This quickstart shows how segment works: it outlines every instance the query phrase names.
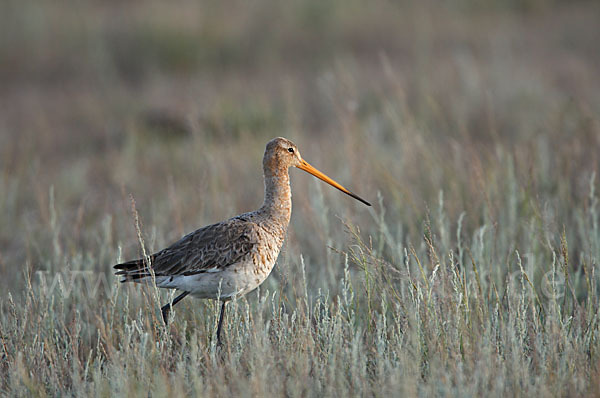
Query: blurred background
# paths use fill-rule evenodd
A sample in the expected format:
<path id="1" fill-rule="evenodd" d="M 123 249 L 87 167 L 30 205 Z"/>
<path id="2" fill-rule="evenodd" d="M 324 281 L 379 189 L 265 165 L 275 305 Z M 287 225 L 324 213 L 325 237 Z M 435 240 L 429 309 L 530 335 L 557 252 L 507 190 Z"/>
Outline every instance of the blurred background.
<path id="1" fill-rule="evenodd" d="M 600 1 L 510 0 L 401 1 L 311 0 L 268 1 L 2 0 L 0 6 L 0 391 L 3 395 L 198 396 L 574 396 L 597 395 L 600 377 L 598 340 L 600 232 Z M 193 229 L 260 207 L 263 199 L 262 158 L 266 142 L 278 135 L 293 139 L 309 162 L 373 204 L 371 209 L 300 171 L 291 169 L 294 209 L 286 243 L 271 276 L 255 292 L 229 306 L 225 323 L 225 351 L 216 350 L 213 339 L 219 303 L 190 299 L 178 304 L 171 329 L 164 328 L 157 309 L 168 300 L 168 292 L 118 283 L 111 265 L 142 255 L 142 239 L 148 252 L 159 250 Z"/>
<path id="2" fill-rule="evenodd" d="M 295 210 L 284 256 L 300 254 L 319 261 L 333 255 L 327 246 L 343 248 L 348 239 L 341 220 L 360 225 L 364 236 L 394 236 L 400 243 L 421 242 L 425 223 L 438 207 L 445 209 L 445 222 L 454 227 L 464 211 L 464 233 L 470 236 L 483 223 L 497 230 L 503 253 L 535 240 L 552 247 L 564 229 L 569 236 L 577 235 L 576 211 L 587 208 L 600 158 L 600 4 L 596 1 L 370 1 L 339 0 L 243 1 L 3 1 L 0 6 L 0 273 L 0 288 L 14 291 L 23 285 L 24 270 L 79 268 L 107 272 L 118 259 L 136 257 L 139 251 L 130 195 L 134 198 L 150 249 L 158 249 L 199 226 L 259 207 L 263 194 L 261 161 L 266 141 L 280 135 L 295 141 L 308 161 L 376 205 L 373 212 L 297 171 L 292 171 Z M 582 238 L 570 241 L 575 253 L 589 247 Z M 396 254 L 381 240 L 379 249 L 395 262 Z M 324 283 L 317 266 L 314 282 L 317 287 Z M 376 222 L 385 207 L 386 228 Z"/>

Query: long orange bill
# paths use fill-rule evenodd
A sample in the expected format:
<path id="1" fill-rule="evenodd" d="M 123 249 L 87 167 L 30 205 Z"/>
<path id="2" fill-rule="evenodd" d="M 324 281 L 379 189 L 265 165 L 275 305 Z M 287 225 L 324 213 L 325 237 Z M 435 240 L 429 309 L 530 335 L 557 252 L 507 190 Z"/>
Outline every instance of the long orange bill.
<path id="1" fill-rule="evenodd" d="M 371 204 L 350 191 L 345 188 L 341 185 L 323 173 L 318 170 L 307 162 L 302 159 L 301 165 L 295 166 L 309 173 L 334 187 L 352 197 L 369 206 L 371 206 Z"/>

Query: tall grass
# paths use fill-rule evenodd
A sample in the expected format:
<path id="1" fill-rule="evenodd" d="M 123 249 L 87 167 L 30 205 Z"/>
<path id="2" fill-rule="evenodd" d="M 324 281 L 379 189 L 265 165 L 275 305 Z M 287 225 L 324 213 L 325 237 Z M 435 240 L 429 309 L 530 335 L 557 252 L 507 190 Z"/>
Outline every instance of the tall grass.
<path id="1" fill-rule="evenodd" d="M 140 4 L 125 1 L 117 18 L 111 6 L 86 1 L 73 4 L 5 4 L 3 30 L 24 40 L 21 48 L 1 34 L 0 83 L 0 228 L 0 391 L 6 395 L 200 395 L 204 396 L 443 395 L 595 395 L 599 385 L 598 303 L 600 120 L 600 75 L 597 68 L 595 3 L 528 2 L 524 8 L 489 1 L 488 8 L 466 1 L 444 6 L 376 3 L 367 11 L 355 2 L 293 2 L 291 9 L 262 2 L 237 4 L 239 12 L 219 3 Z M 261 158 L 267 140 L 280 134 L 294 140 L 307 160 L 375 204 L 371 210 L 293 169 L 294 210 L 286 241 L 274 272 L 257 291 L 228 305 L 222 350 L 215 345 L 219 303 L 186 298 L 174 310 L 172 325 L 164 327 L 158 308 L 174 295 L 151 286 L 121 285 L 112 274 L 111 264 L 159 249 L 197 227 L 258 207 L 262 199 Z"/>
<path id="2" fill-rule="evenodd" d="M 315 289 L 310 274 L 322 264 L 317 258 L 309 263 L 287 251 L 280 261 L 281 272 L 256 293 L 228 307 L 223 351 L 217 349 L 214 339 L 218 309 L 217 303 L 190 301 L 176 308 L 175 323 L 165 329 L 157 308 L 167 299 L 150 288 L 127 288 L 81 272 L 71 282 L 60 281 L 52 288 L 30 274 L 18 300 L 9 293 L 2 306 L 3 389 L 12 394 L 57 394 L 66 390 L 76 394 L 152 394 L 322 395 L 390 393 L 399 394 L 507 394 L 561 395 L 593 393 L 596 377 L 598 318 L 598 285 L 596 256 L 583 253 L 576 269 L 571 263 L 566 236 L 555 237 L 560 243 L 555 249 L 527 242 L 516 249 L 499 245 L 492 228 L 481 225 L 466 237 L 460 221 L 455 228 L 426 221 L 424 237 L 413 244 L 390 238 L 377 250 L 378 239 L 367 241 L 354 225 L 347 225 L 349 244 L 330 261 L 337 280 L 326 289 Z M 373 220 L 382 236 L 389 235 L 390 221 L 373 211 Z M 598 223 L 595 205 L 582 215 Z M 437 220 L 444 220 L 444 206 L 440 199 Z M 591 228 L 581 230 L 588 237 L 595 233 Z M 74 276 L 63 266 L 61 275 Z M 80 267 L 90 266 L 90 260 L 82 260 Z M 449 248 L 444 248 L 443 237 L 447 236 Z"/>

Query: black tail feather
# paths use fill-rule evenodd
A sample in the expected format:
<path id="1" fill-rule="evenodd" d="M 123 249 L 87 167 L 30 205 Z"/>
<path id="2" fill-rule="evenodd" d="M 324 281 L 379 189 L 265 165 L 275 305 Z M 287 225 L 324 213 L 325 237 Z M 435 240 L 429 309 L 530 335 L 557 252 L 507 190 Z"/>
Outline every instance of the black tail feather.
<path id="1" fill-rule="evenodd" d="M 116 275 L 125 277 L 121 282 L 135 281 L 135 280 L 150 276 L 150 273 L 148 269 L 147 264 L 145 259 L 139 259 L 117 264 L 112 267 L 119 271 L 114 274 Z M 152 262 L 153 258 L 150 259 Z"/>

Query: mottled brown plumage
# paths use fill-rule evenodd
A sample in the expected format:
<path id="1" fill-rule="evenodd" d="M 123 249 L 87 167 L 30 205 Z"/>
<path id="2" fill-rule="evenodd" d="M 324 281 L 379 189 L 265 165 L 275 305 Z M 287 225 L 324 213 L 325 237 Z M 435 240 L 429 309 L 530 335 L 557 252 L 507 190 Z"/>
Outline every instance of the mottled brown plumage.
<path id="1" fill-rule="evenodd" d="M 291 194 L 288 170 L 291 166 L 301 168 L 353 197 L 370 206 L 370 204 L 349 191 L 305 162 L 301 157 L 295 144 L 284 138 L 275 138 L 267 144 L 263 160 L 263 167 L 265 186 L 265 197 L 263 205 L 256 211 L 242 214 L 222 222 L 203 227 L 185 236 L 170 246 L 150 256 L 150 269 L 142 258 L 113 266 L 119 270 L 116 274 L 125 277 L 122 281 L 147 282 L 152 281 L 153 277 L 158 287 L 182 290 L 182 294 L 176 298 L 174 302 L 163 307 L 163 316 L 166 324 L 170 308 L 189 294 L 198 298 L 219 299 L 223 301 L 217 335 L 219 342 L 223 313 L 226 301 L 243 295 L 255 289 L 267 278 L 274 266 L 285 237 L 291 214 Z"/>

